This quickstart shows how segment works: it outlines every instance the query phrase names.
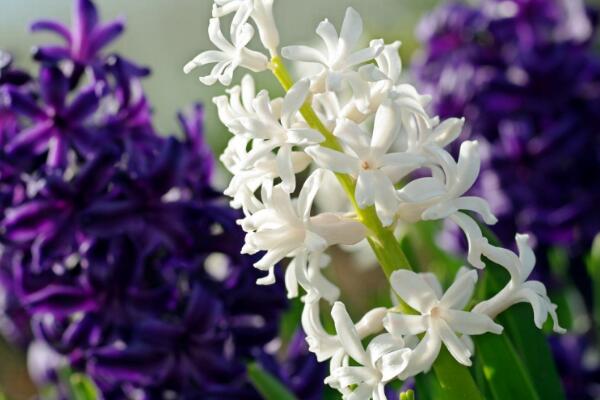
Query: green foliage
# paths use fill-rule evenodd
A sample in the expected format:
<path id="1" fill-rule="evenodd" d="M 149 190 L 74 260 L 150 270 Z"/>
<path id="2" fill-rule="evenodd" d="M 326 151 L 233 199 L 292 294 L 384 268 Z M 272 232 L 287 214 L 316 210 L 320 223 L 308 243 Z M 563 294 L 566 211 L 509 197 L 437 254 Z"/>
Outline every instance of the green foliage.
<path id="1" fill-rule="evenodd" d="M 248 376 L 250 381 L 265 400 L 296 400 L 295 396 L 280 382 L 272 375 L 263 369 L 262 367 L 255 363 L 248 364 L 247 370 Z"/>
<path id="2" fill-rule="evenodd" d="M 505 334 L 500 335 L 488 334 L 472 337 L 477 347 L 476 356 L 480 361 L 485 379 L 494 399 L 522 399 L 541 400 L 533 385 L 532 381 L 516 351 Z"/>

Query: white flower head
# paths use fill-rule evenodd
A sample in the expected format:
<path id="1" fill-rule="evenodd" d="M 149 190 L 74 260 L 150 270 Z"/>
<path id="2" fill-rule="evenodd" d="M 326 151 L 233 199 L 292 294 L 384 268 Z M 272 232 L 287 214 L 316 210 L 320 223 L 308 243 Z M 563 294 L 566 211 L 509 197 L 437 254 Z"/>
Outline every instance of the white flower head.
<path id="1" fill-rule="evenodd" d="M 342 392 L 344 399 L 363 399 L 386 400 L 385 384 L 402 373 L 408 365 L 411 350 L 405 346 L 402 338 L 388 334 L 377 335 L 371 340 L 365 350 L 361 342 L 361 335 L 349 316 L 343 303 L 335 302 L 331 312 L 342 350 L 331 362 L 331 375 L 325 380 L 328 384 Z M 349 358 L 355 361 L 359 365 L 349 365 Z"/>
<path id="2" fill-rule="evenodd" d="M 210 73 L 206 76 L 200 77 L 200 81 L 207 85 L 212 85 L 218 81 L 222 84 L 226 86 L 230 85 L 235 71 L 239 67 L 243 67 L 255 72 L 263 71 L 267 69 L 268 61 L 267 57 L 262 53 L 251 50 L 246 47 L 254 35 L 254 29 L 251 25 L 246 23 L 242 24 L 231 32 L 231 44 L 223 35 L 218 18 L 212 18 L 209 23 L 208 31 L 210 40 L 220 50 L 209 50 L 201 53 L 183 67 L 186 74 L 198 67 L 208 64 L 215 64 Z"/>
<path id="3" fill-rule="evenodd" d="M 319 188 L 322 171 L 316 170 L 307 180 L 301 190 L 297 202 L 293 203 L 289 194 L 280 185 L 273 187 L 271 194 L 265 193 L 264 208 L 247 217 L 241 221 L 242 228 L 247 232 L 246 239 L 242 252 L 253 254 L 263 250 L 267 253 L 254 265 L 259 269 L 269 271 L 268 278 L 260 283 L 272 283 L 274 279 L 273 270 L 276 263 L 289 256 L 294 257 L 306 252 L 313 253 L 322 253 L 329 245 L 340 244 L 353 244 L 365 238 L 365 227 L 359 222 L 346 219 L 336 215 L 326 216 L 319 215 L 315 216 L 310 216 L 313 200 Z"/>
<path id="4" fill-rule="evenodd" d="M 471 365 L 471 351 L 457 334 L 466 335 L 475 335 L 491 332 L 497 334 L 501 333 L 503 328 L 486 315 L 481 313 L 463 311 L 473 293 L 477 279 L 477 272 L 473 270 L 457 274 L 457 278 L 442 296 L 439 283 L 432 274 L 424 276 L 407 270 L 399 270 L 392 273 L 391 284 L 397 295 L 421 315 L 411 315 L 389 312 L 384 322 L 385 328 L 394 335 L 417 335 L 425 332 L 425 335 L 414 349 L 411 356 L 409 365 L 402 375 L 401 379 L 429 370 L 439 353 L 442 342 L 457 361 L 467 366 Z M 431 283 L 432 277 L 435 283 Z"/>
<path id="5" fill-rule="evenodd" d="M 279 35 L 273 15 L 273 0 L 215 0 L 213 7 L 213 17 L 219 18 L 231 13 L 235 13 L 232 24 L 232 29 L 248 21 L 248 18 L 252 18 L 258 28 L 260 39 L 264 47 L 270 51 L 271 55 L 276 55 L 279 42 Z"/>
<path id="6" fill-rule="evenodd" d="M 355 69 L 362 64 L 374 59 L 383 51 L 384 47 L 382 40 L 372 41 L 369 47 L 355 51 L 363 30 L 361 16 L 352 8 L 348 8 L 346 12 L 339 36 L 334 26 L 326 19 L 319 24 L 316 31 L 325 44 L 325 51 L 320 51 L 308 46 L 301 45 L 284 47 L 281 52 L 284 57 L 291 60 L 318 64 L 322 66 L 321 72 L 313 79 L 312 88 L 313 92 L 340 91 L 343 83 L 347 83 L 352 90 L 356 99 L 362 100 L 365 107 L 369 93 L 367 74 L 362 74 Z"/>
<path id="7" fill-rule="evenodd" d="M 558 333 L 565 333 L 564 329 L 560 327 L 556 311 L 557 306 L 549 299 L 544 285 L 538 281 L 528 279 L 535 265 L 535 255 L 528 242 L 528 235 L 516 234 L 516 240 L 519 251 L 519 256 L 510 250 L 489 245 L 484 249 L 484 254 L 492 261 L 504 267 L 509 271 L 511 278 L 508 284 L 492 298 L 478 304 L 473 310 L 494 317 L 514 304 L 523 302 L 528 303 L 532 306 L 535 324 L 540 330 L 549 315 L 553 321 L 553 330 Z"/>
<path id="8" fill-rule="evenodd" d="M 394 109 L 390 103 L 383 103 L 376 112 L 373 132 L 371 136 L 359 126 L 348 120 L 339 121 L 334 132 L 344 146 L 344 153 L 319 146 L 308 147 L 306 151 L 320 167 L 334 172 L 350 174 L 356 177 L 356 185 L 355 196 L 359 207 L 364 208 L 374 204 L 378 215 L 385 226 L 391 224 L 398 207 L 398 202 L 394 185 L 398 179 L 398 172 L 417 168 L 424 161 L 423 157 L 406 153 L 388 153 L 398 134 L 397 125 L 397 119 Z"/>

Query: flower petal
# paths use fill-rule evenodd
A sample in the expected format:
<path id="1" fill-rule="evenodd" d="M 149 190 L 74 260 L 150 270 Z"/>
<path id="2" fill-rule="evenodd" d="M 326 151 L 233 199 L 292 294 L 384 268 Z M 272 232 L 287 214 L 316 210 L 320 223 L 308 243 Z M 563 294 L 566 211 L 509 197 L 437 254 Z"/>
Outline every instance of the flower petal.
<path id="1" fill-rule="evenodd" d="M 484 314 L 473 312 L 469 312 L 457 310 L 445 309 L 443 312 L 443 318 L 454 331 L 467 335 L 478 335 L 489 332 L 497 334 L 502 333 L 503 329 L 502 325 L 497 324 L 488 316 Z"/>
<path id="2" fill-rule="evenodd" d="M 389 312 L 386 316 L 383 323 L 386 330 L 395 336 L 410 335 L 415 335 L 426 331 L 429 325 L 427 316 L 419 315 L 410 315 L 393 312 Z"/>
<path id="3" fill-rule="evenodd" d="M 337 302 L 333 305 L 331 313 L 338 337 L 344 349 L 349 356 L 357 362 L 363 365 L 369 365 L 369 361 L 361 342 L 355 327 L 346 310 L 344 304 L 340 302 Z"/>
<path id="4" fill-rule="evenodd" d="M 477 273 L 474 269 L 458 276 L 442 297 L 439 304 L 448 309 L 463 309 L 471 297 L 473 293 L 478 277 Z"/>
<path id="5" fill-rule="evenodd" d="M 393 289 L 403 300 L 416 310 L 422 313 L 426 313 L 430 310 L 432 306 L 438 302 L 438 299 L 432 289 L 420 275 L 412 271 L 406 270 L 398 270 L 393 272 L 390 281 Z"/>
<path id="6" fill-rule="evenodd" d="M 320 146 L 310 146 L 305 149 L 306 153 L 310 155 L 318 166 L 327 170 L 340 173 L 345 173 L 354 174 L 358 172 L 358 159 L 344 153 Z"/>
<path id="7" fill-rule="evenodd" d="M 434 328 L 450 353 L 458 362 L 466 366 L 471 366 L 471 353 L 467 347 L 450 328 L 446 322 L 440 319 L 436 319 L 433 323 Z"/>

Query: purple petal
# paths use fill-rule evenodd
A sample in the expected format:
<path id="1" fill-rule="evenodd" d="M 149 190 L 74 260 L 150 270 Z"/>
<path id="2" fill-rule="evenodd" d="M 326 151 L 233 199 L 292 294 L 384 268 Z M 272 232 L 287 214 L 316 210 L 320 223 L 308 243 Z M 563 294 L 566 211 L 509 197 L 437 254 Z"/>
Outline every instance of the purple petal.
<path id="1" fill-rule="evenodd" d="M 76 312 L 87 312 L 92 311 L 97 308 L 97 304 L 92 297 L 90 292 L 82 288 L 69 286 L 57 285 L 49 285 L 38 291 L 24 297 L 24 302 L 27 307 L 31 309 L 33 313 L 50 313 L 55 316 L 62 317 L 66 317 Z"/>
<path id="2" fill-rule="evenodd" d="M 62 60 L 70 58 L 71 55 L 68 47 L 48 45 L 46 46 L 34 48 L 33 53 L 33 58 L 37 61 L 49 63 L 55 63 Z"/>
<path id="3" fill-rule="evenodd" d="M 10 108 L 14 111 L 34 119 L 41 118 L 46 116 L 45 112 L 37 105 L 35 101 L 32 97 L 21 92 L 13 88 L 6 91 L 8 96 L 9 104 Z"/>
<path id="4" fill-rule="evenodd" d="M 65 115 L 66 119 L 73 122 L 76 121 L 80 122 L 84 120 L 95 112 L 99 105 L 98 86 L 94 84 L 84 89 L 80 93 L 67 108 Z"/>
<path id="5" fill-rule="evenodd" d="M 49 20 L 38 20 L 33 23 L 30 27 L 31 32 L 45 31 L 49 31 L 54 33 L 64 38 L 69 44 L 71 41 L 71 35 L 67 27 L 57 22 Z"/>
<path id="6" fill-rule="evenodd" d="M 5 149 L 8 154 L 15 154 L 23 151 L 27 151 L 33 154 L 39 154 L 45 151 L 48 147 L 48 142 L 55 132 L 53 121 L 49 120 L 47 121 L 41 122 L 20 132 L 15 138 L 8 143 Z"/>
<path id="7" fill-rule="evenodd" d="M 47 160 L 47 165 L 52 168 L 64 168 L 67 164 L 68 142 L 63 135 L 55 135 L 49 142 L 49 146 Z"/>
<path id="8" fill-rule="evenodd" d="M 164 353 L 148 347 L 138 345 L 124 349 L 120 349 L 113 346 L 99 349 L 92 352 L 89 368 L 90 374 L 94 376 L 126 381 L 143 385 L 155 384 L 162 379 L 172 364 L 172 360 Z"/>
<path id="9" fill-rule="evenodd" d="M 222 309 L 222 304 L 215 299 L 209 292 L 200 285 L 196 285 L 193 290 L 185 312 L 185 321 L 188 326 L 199 332 L 203 332 L 217 326 L 217 320 L 221 317 Z"/>
<path id="10" fill-rule="evenodd" d="M 58 224 L 58 220 L 57 215 L 64 213 L 66 205 L 62 202 L 58 201 L 32 201 L 16 208 L 7 210 L 3 226 L 6 230 L 6 237 L 10 240 L 17 242 L 26 242 L 34 239 L 43 234 L 47 234 L 54 231 Z"/>
<path id="11" fill-rule="evenodd" d="M 92 32 L 98 23 L 98 15 L 96 7 L 91 0 L 75 0 L 72 17 L 73 19 L 73 26 L 72 37 L 74 52 L 79 55 L 88 45 L 90 38 Z"/>
<path id="12" fill-rule="evenodd" d="M 88 51 L 90 55 L 96 53 L 102 48 L 106 46 L 115 39 L 123 32 L 124 28 L 124 19 L 118 19 L 103 25 L 96 28 L 92 34 L 89 44 Z"/>
<path id="13" fill-rule="evenodd" d="M 45 101 L 56 110 L 62 110 L 69 88 L 68 81 L 60 69 L 57 67 L 51 66 L 53 67 L 43 67 L 40 73 L 40 86 L 41 94 L 44 100 Z"/>

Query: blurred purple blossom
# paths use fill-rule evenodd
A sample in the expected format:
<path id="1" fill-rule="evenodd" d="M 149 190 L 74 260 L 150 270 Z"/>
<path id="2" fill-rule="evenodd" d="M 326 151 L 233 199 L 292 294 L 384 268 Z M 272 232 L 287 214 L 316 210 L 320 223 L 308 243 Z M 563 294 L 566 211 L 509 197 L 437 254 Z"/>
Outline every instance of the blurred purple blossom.
<path id="1" fill-rule="evenodd" d="M 244 235 L 236 222 L 240 214 L 226 206 L 224 197 L 211 186 L 215 162 L 204 137 L 204 113 L 199 104 L 178 116 L 183 134 L 181 139 L 161 135 L 153 128 L 150 105 L 139 82 L 150 71 L 120 56 L 102 54 L 101 49 L 119 35 L 124 27 L 121 21 L 99 24 L 97 10 L 90 0 L 75 0 L 72 29 L 51 21 L 36 21 L 31 29 L 53 31 L 65 39 L 65 46 L 42 46 L 34 53 L 41 66 L 36 79 L 12 66 L 10 56 L 0 52 L 0 293 L 5 313 L 0 328 L 20 342 L 42 343 L 66 360 L 71 368 L 90 375 L 106 399 L 137 398 L 152 399 L 173 396 L 179 399 L 259 399 L 259 395 L 246 379 L 245 364 L 254 357 L 306 399 L 320 399 L 325 371 L 303 344 L 295 340 L 283 360 L 274 353 L 281 315 L 288 305 L 283 286 L 256 287 L 259 272 L 252 265 L 256 258 L 240 255 Z M 34 365 L 41 381 L 52 376 L 52 366 Z"/>

